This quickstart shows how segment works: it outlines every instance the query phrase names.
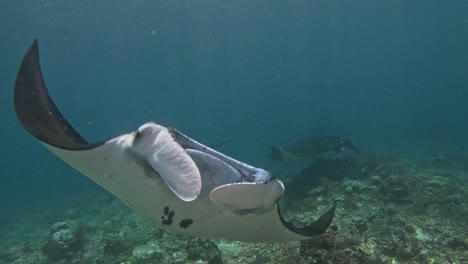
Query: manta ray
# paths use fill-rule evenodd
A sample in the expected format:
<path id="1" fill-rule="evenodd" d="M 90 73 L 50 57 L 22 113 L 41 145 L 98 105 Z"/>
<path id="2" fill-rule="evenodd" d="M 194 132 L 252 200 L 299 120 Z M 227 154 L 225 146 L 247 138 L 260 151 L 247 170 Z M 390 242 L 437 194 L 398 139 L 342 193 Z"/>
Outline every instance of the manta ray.
<path id="1" fill-rule="evenodd" d="M 336 202 L 316 220 L 302 227 L 298 227 L 282 218 L 279 202 L 284 195 L 285 188 L 282 182 L 266 170 L 252 166 L 223 154 L 194 140 L 172 127 L 167 127 L 151 122 L 142 125 L 133 131 L 95 143 L 89 143 L 76 131 L 61 113 L 50 96 L 45 84 L 40 67 L 38 41 L 34 40 L 24 57 L 17 75 L 14 90 L 14 106 L 17 117 L 25 129 L 50 151 L 65 162 L 114 195 L 130 208 L 150 222 L 164 229 L 184 235 L 252 242 L 283 242 L 303 240 L 324 233 L 330 225 L 334 216 Z"/>
<path id="2" fill-rule="evenodd" d="M 273 145 L 272 144 L 270 158 L 275 161 L 282 161 L 294 159 L 301 159 L 315 161 L 329 161 L 342 160 L 349 157 L 357 155 L 360 151 L 352 139 L 346 137 L 327 135 L 329 136 L 314 135 L 314 136 L 300 140 L 284 148 L 277 145 Z"/>

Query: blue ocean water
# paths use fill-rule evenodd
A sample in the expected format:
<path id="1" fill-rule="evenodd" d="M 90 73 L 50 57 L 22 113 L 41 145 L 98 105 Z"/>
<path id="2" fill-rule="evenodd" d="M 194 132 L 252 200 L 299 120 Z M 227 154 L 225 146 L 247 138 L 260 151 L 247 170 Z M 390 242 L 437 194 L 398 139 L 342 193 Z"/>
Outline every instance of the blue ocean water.
<path id="1" fill-rule="evenodd" d="M 267 168 L 273 166 L 267 157 L 271 143 L 287 143 L 314 133 L 329 133 L 351 136 L 363 149 L 384 151 L 404 155 L 425 155 L 439 151 L 450 152 L 467 150 L 468 82 L 468 4 L 464 1 L 342 1 L 338 0 L 300 1 L 138 1 L 8 0 L 3 3 L 0 12 L 1 39 L 0 44 L 0 92 L 2 100 L 0 115 L 1 152 L 0 207 L 2 221 L 40 209 L 52 207 L 85 192 L 99 191 L 97 187 L 42 148 L 19 124 L 12 109 L 12 90 L 17 69 L 26 49 L 34 38 L 39 39 L 43 72 L 51 95 L 75 128 L 91 141 L 104 139 L 133 130 L 148 120 L 173 127 L 202 142 L 212 146 L 227 140 L 233 140 L 218 149 L 243 161 Z"/>

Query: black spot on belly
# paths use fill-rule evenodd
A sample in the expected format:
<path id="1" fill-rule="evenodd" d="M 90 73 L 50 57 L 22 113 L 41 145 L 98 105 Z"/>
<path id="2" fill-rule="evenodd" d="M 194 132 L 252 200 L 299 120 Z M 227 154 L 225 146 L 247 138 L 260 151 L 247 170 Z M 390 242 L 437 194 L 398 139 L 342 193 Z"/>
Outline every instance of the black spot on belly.
<path id="1" fill-rule="evenodd" d="M 162 224 L 165 225 L 171 225 L 173 222 L 173 218 L 175 214 L 175 211 L 171 211 L 168 205 L 164 209 L 163 214 L 165 214 L 161 217 L 162 221 Z"/>
<path id="2" fill-rule="evenodd" d="M 191 219 L 185 219 L 181 221 L 179 225 L 180 225 L 180 227 L 185 229 L 189 227 L 193 222 L 193 220 Z"/>

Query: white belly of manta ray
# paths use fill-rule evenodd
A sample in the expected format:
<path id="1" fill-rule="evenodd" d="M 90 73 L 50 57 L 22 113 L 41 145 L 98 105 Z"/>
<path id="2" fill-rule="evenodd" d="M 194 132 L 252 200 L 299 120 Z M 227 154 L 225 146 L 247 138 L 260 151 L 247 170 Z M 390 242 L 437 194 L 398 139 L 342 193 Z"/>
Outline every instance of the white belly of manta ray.
<path id="1" fill-rule="evenodd" d="M 280 217 L 271 217 L 278 213 L 276 203 L 262 205 L 265 196 L 261 188 L 268 188 L 272 195 L 276 195 L 275 199 L 270 201 L 278 200 L 283 193 L 283 186 L 281 182 L 275 179 L 267 183 L 259 183 L 249 184 L 248 187 L 259 188 L 250 195 L 247 190 L 239 189 L 236 196 L 231 198 L 232 205 L 222 206 L 223 197 L 219 198 L 220 204 L 215 203 L 217 197 L 210 197 L 211 191 L 220 184 L 223 180 L 241 182 L 240 174 L 222 161 L 195 150 L 187 150 L 192 159 L 203 166 L 202 181 L 203 186 L 199 194 L 193 201 L 185 201 L 179 198 L 168 186 L 160 175 L 148 165 L 142 165 L 145 161 L 132 157 L 131 148 L 132 134 L 126 134 L 107 142 L 99 150 L 77 151 L 70 151 L 47 145 L 45 146 L 64 161 L 71 161 L 73 167 L 116 196 L 133 210 L 151 222 L 164 228 L 182 234 L 218 238 L 227 237 L 231 239 L 243 241 L 252 241 L 263 240 L 271 242 L 276 241 L 275 236 L 271 231 L 280 232 L 284 229 L 278 229 L 271 225 L 282 225 Z M 237 202 L 247 203 L 243 207 L 237 208 Z M 213 180 L 208 177 L 218 177 L 221 179 Z M 235 201 L 240 198 L 248 200 L 244 201 Z M 150 124 L 155 127 L 165 128 L 154 124 Z M 245 213 L 241 210 L 252 211 L 251 213 Z M 257 198 L 251 202 L 248 198 Z"/>
<path id="2" fill-rule="evenodd" d="M 19 69 L 14 90 L 14 101 L 17 117 L 27 131 L 58 157 L 117 197 L 133 210 L 151 222 L 165 229 L 181 234 L 202 237 L 227 239 L 254 242 L 282 242 L 302 240 L 325 232 L 331 223 L 334 215 L 336 203 L 317 220 L 303 227 L 296 227 L 283 219 L 280 213 L 278 202 L 284 195 L 284 184 L 267 171 L 236 160 L 201 144 L 174 129 L 151 123 L 140 126 L 136 131 L 118 136 L 98 143 L 88 143 L 68 122 L 62 115 L 49 95 L 44 82 L 40 68 L 37 40 L 35 40 L 27 52 Z"/>

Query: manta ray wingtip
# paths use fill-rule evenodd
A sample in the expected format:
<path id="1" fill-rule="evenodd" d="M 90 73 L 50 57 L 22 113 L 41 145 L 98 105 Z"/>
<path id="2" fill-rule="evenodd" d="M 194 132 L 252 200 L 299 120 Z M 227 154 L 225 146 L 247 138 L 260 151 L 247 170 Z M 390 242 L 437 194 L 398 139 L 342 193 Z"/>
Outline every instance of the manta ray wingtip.
<path id="1" fill-rule="evenodd" d="M 336 209 L 337 204 L 339 200 L 335 200 L 331 208 L 330 208 L 316 220 L 308 225 L 301 227 L 297 227 L 292 224 L 287 222 L 283 219 L 283 223 L 287 228 L 296 233 L 306 237 L 310 237 L 319 235 L 323 233 L 328 229 L 332 222 Z"/>
<path id="2" fill-rule="evenodd" d="M 25 129 L 32 135 L 44 143 L 61 148 L 70 149 L 77 149 L 90 148 L 91 146 L 68 122 L 56 106 L 49 94 L 44 81 L 40 65 L 38 40 L 34 39 L 27 51 L 22 61 L 18 71 L 13 94 L 14 108 L 18 119 Z"/>

